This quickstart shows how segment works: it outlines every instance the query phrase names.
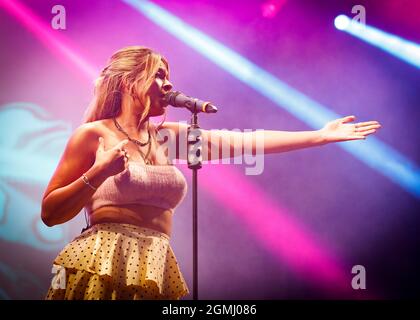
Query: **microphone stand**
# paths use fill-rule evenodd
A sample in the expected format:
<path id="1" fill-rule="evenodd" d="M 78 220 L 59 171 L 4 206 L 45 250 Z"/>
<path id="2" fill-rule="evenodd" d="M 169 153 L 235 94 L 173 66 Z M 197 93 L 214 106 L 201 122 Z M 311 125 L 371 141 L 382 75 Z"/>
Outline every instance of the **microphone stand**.
<path id="1" fill-rule="evenodd" d="M 191 123 L 187 131 L 187 156 L 188 168 L 192 169 L 192 180 L 193 184 L 192 197 L 193 221 L 193 300 L 198 300 L 198 198 L 197 194 L 198 184 L 198 177 L 197 175 L 198 171 L 202 166 L 202 142 L 201 131 L 198 122 L 198 118 L 196 108 L 194 108 L 191 117 Z"/>
<path id="2" fill-rule="evenodd" d="M 165 95 L 164 100 L 175 107 L 184 107 L 191 112 L 191 122 L 187 130 L 187 158 L 188 168 L 192 170 L 193 188 L 192 198 L 193 220 L 193 300 L 198 300 L 198 198 L 197 194 L 198 184 L 198 171 L 202 166 L 202 142 L 201 131 L 198 122 L 198 112 L 214 113 L 217 112 L 217 108 L 209 102 L 204 101 L 187 96 L 177 91 L 171 91 Z"/>

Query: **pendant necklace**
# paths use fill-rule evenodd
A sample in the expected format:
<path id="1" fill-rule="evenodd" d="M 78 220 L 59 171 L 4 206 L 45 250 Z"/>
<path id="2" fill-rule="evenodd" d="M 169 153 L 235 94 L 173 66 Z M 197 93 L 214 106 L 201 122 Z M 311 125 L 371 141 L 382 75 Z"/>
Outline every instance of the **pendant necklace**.
<path id="1" fill-rule="evenodd" d="M 148 138 L 147 142 L 142 142 L 136 139 L 130 137 L 127 132 L 123 129 L 116 119 L 117 118 L 113 118 L 114 123 L 117 129 L 125 135 L 129 141 L 133 142 L 137 147 L 139 152 L 143 159 L 146 165 L 147 164 L 151 164 L 151 161 L 146 157 L 148 157 L 151 150 L 151 136 L 149 128 L 149 121 L 147 130 L 148 134 Z M 148 150 L 146 154 L 145 156 L 140 148 L 145 146 L 148 145 Z"/>

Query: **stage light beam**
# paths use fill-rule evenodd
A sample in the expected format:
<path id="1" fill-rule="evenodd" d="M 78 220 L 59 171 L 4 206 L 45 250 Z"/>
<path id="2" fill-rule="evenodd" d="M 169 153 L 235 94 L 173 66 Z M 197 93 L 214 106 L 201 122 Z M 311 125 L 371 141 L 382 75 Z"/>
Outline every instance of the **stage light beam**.
<path id="1" fill-rule="evenodd" d="M 348 26 L 350 22 L 348 18 L 344 15 L 340 15 L 335 18 L 334 23 L 335 27 L 340 30 L 345 30 Z"/>
<path id="2" fill-rule="evenodd" d="M 335 18 L 334 23 L 335 27 L 340 30 L 350 34 L 384 51 L 420 69 L 420 45 L 397 36 L 368 25 L 363 24 L 344 15 L 340 15 Z"/>

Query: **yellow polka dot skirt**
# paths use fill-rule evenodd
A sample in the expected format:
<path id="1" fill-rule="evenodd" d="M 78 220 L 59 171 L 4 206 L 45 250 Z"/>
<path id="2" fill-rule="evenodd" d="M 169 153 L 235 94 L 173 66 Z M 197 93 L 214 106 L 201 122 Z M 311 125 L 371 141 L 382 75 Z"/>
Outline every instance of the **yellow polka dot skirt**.
<path id="1" fill-rule="evenodd" d="M 77 237 L 63 249 L 54 261 L 54 268 L 57 272 L 48 291 L 46 299 L 53 300 L 73 299 L 96 300 L 153 300 L 151 299 L 177 300 L 190 293 L 169 242 L 169 238 L 166 234 L 150 229 L 128 224 L 112 223 L 104 223 L 95 225 Z"/>

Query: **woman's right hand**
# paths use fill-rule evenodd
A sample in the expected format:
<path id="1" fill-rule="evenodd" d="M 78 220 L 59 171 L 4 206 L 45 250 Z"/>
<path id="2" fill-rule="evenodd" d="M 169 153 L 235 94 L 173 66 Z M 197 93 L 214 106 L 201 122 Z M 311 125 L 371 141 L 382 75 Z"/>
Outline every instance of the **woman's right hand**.
<path id="1" fill-rule="evenodd" d="M 95 165 L 99 167 L 104 175 L 108 177 L 115 175 L 127 169 L 128 165 L 128 160 L 129 156 L 124 147 L 129 141 L 126 139 L 120 142 L 109 150 L 105 150 L 105 146 L 103 137 L 99 137 L 99 142 L 98 147 L 96 153 Z"/>

